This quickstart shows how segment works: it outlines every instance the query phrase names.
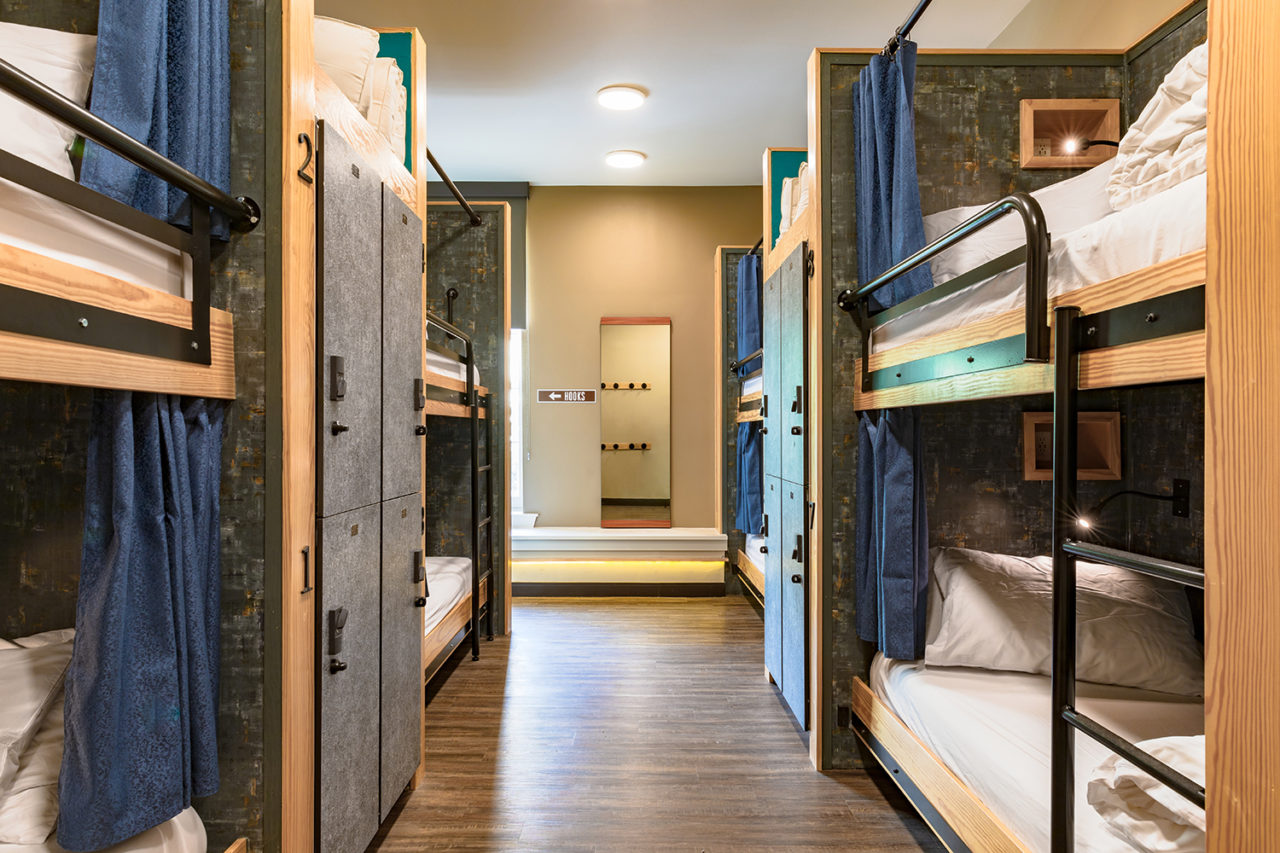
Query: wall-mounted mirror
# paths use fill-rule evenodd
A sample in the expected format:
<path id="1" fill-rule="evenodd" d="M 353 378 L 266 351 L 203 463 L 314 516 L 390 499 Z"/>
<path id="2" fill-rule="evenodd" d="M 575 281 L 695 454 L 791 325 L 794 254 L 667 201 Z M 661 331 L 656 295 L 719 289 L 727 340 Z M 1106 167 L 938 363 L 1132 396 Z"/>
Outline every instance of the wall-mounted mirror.
<path id="1" fill-rule="evenodd" d="M 601 320 L 601 379 L 600 390 L 601 436 L 601 527 L 656 528 L 671 526 L 670 379 L 670 318 L 660 317 L 606 317 Z"/>

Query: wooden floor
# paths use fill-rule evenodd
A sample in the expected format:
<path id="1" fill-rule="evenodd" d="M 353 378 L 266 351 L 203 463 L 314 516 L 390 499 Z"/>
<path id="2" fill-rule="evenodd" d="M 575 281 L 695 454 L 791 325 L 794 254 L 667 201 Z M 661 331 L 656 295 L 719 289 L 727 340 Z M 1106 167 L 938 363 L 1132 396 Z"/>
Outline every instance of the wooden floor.
<path id="1" fill-rule="evenodd" d="M 820 774 L 811 769 L 803 741 L 762 670 L 762 621 L 742 598 L 688 599 L 515 599 L 512 639 L 482 642 L 482 660 L 461 659 L 427 707 L 427 782 L 403 798 L 371 849 L 389 851 L 440 849 L 553 851 L 943 850 L 889 781 L 878 784 L 864 773 Z"/>

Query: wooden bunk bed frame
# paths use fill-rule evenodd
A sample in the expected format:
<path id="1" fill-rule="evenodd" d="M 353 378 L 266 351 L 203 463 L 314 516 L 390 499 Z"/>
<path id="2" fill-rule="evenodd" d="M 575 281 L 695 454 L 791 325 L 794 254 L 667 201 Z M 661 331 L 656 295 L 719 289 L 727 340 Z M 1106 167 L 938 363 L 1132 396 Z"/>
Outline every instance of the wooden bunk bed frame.
<path id="1" fill-rule="evenodd" d="M 0 379 L 233 400 L 236 396 L 232 313 L 211 307 L 211 209 L 222 212 L 235 232 L 251 232 L 261 221 L 260 207 L 250 198 L 229 195 L 0 59 L 0 89 L 73 128 L 76 132 L 188 193 L 193 205 L 190 233 L 13 155 L 0 150 L 0 176 L 181 252 L 191 259 L 191 300 L 4 243 L 0 248 Z M 248 839 L 235 839 L 226 853 L 248 851 Z"/>
<path id="2" fill-rule="evenodd" d="M 851 397 L 834 402 L 861 410 L 1053 392 L 1059 401 L 1076 390 L 1201 379 L 1206 385 L 1206 567 L 1173 566 L 1171 579 L 1206 589 L 1206 718 L 1208 785 L 1200 794 L 1206 803 L 1209 849 L 1264 849 L 1280 831 L 1280 662 L 1267 652 L 1276 642 L 1280 590 L 1263 577 L 1268 557 L 1280 544 L 1275 524 L 1280 457 L 1265 451 L 1255 424 L 1269 422 L 1280 384 L 1280 340 L 1267 329 L 1280 281 L 1275 227 L 1280 151 L 1272 144 L 1280 107 L 1260 95 L 1280 84 L 1280 59 L 1265 51 L 1265 34 L 1280 28 L 1280 7 L 1262 0 L 1227 3 L 1207 3 L 1212 60 L 1207 248 L 1043 302 L 1040 318 L 1071 305 L 1092 316 L 1128 310 L 1142 323 L 1151 323 L 1143 303 L 1172 297 L 1192 306 L 1180 322 L 1194 327 L 1087 349 L 1088 328 L 1051 341 L 1057 355 L 1045 360 L 934 377 L 893 387 L 853 389 Z M 852 681 L 853 729 L 951 850 L 1027 850 L 1025 846 L 873 692 L 862 678 Z M 1010 337 L 1031 317 L 1012 312 L 873 354 L 861 376 Z M 1064 603 L 1055 611 L 1055 700 L 1069 710 L 1074 667 L 1071 612 Z M 1061 402 L 1054 408 L 1060 425 L 1055 501 L 1074 488 L 1074 404 Z M 1064 590 L 1074 579 L 1060 567 L 1084 554 L 1064 537 L 1055 518 L 1055 585 Z M 811 100 L 819 104 L 824 64 L 834 54 L 879 52 L 816 50 L 809 62 Z M 1075 714 L 1054 714 L 1055 739 L 1072 730 L 1084 731 L 1112 748 L 1125 746 L 1087 729 Z M 823 152 L 823 111 L 811 108 L 809 136 L 815 165 Z M 1088 553 L 1089 559 L 1124 560 L 1127 567 L 1151 571 L 1142 555 Z M 828 625 L 823 598 L 810 601 L 816 616 Z M 1060 762 L 1053 773 L 1058 792 L 1068 789 Z M 1185 9 L 1141 40 L 1139 45 L 1187 13 Z M 822 535 L 816 535 L 814 565 L 821 566 Z M 812 405 L 821 426 L 823 404 L 818 391 Z M 810 742 L 815 764 L 823 762 L 821 745 Z M 818 217 L 824 214 L 821 197 L 810 200 Z M 823 655 L 818 654 L 815 677 L 821 685 Z M 1177 791 L 1195 802 L 1194 785 Z M 820 311 L 826 295 L 819 292 L 812 307 Z M 824 351 L 817 336 L 809 344 L 816 354 Z M 1245 57 L 1268 56 L 1258 68 Z M 1203 305 L 1196 323 L 1194 303 Z"/>

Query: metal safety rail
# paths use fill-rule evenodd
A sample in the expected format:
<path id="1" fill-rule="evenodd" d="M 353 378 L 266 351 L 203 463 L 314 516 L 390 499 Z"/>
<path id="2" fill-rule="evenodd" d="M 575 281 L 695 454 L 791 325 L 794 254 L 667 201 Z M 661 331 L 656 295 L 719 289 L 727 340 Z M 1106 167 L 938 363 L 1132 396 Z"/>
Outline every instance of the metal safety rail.
<path id="1" fill-rule="evenodd" d="M 425 149 L 427 159 L 434 170 L 469 217 L 470 225 L 476 228 L 482 224 L 481 218 L 455 184 L 440 165 L 429 149 Z"/>
<path id="2" fill-rule="evenodd" d="M 59 121 L 83 136 L 187 193 L 191 201 L 191 226 L 190 233 L 12 154 L 0 150 L 0 177 L 187 254 L 192 260 L 191 329 L 0 283 L 0 329 L 20 334 L 205 365 L 211 364 L 210 329 L 211 250 L 210 210 L 216 210 L 226 215 L 232 228 L 245 233 L 256 227 L 262 217 L 257 203 L 245 196 L 233 197 L 0 58 L 0 89 Z"/>
<path id="3" fill-rule="evenodd" d="M 490 570 L 489 595 L 486 599 L 484 611 L 488 619 L 488 638 L 492 640 L 492 568 L 493 546 L 492 519 L 492 455 L 490 443 L 490 427 L 485 429 L 485 446 L 488 462 L 482 463 L 480 457 L 480 443 L 479 412 L 481 404 L 475 381 L 473 340 L 470 335 L 430 312 L 426 312 L 426 325 L 435 327 L 445 332 L 450 338 L 463 341 L 464 353 L 461 357 L 454 350 L 426 341 L 427 347 L 457 360 L 464 365 L 466 375 L 464 403 L 469 409 L 470 442 L 471 530 L 472 591 L 471 622 L 472 652 L 473 660 L 479 660 L 479 622 L 482 612 L 479 593 L 480 575 L 480 532 L 487 528 L 488 536 Z M 490 512 L 481 517 L 480 474 L 486 473 Z"/>
<path id="4" fill-rule="evenodd" d="M 839 307 L 855 317 L 862 340 L 862 392 L 866 392 L 956 375 L 1008 366 L 1022 362 L 1048 362 L 1050 341 L 1047 319 L 1050 237 L 1043 212 L 1038 202 L 1028 193 L 1017 192 L 1002 198 L 867 283 L 841 292 L 836 300 Z M 958 351 L 903 364 L 873 373 L 869 368 L 871 336 L 875 328 L 895 318 L 964 289 L 1025 262 L 1025 335 L 968 347 Z M 1023 220 L 1026 245 L 887 309 L 871 314 L 870 298 L 874 293 L 950 248 L 1012 213 Z"/>
<path id="5" fill-rule="evenodd" d="M 1204 570 L 1167 560 L 1071 539 L 1078 520 L 1077 489 L 1078 406 L 1077 399 L 1081 317 L 1078 307 L 1058 307 L 1054 313 L 1055 369 L 1053 440 L 1053 594 L 1051 684 L 1052 707 L 1051 730 L 1051 839 L 1053 853 L 1070 853 L 1074 848 L 1074 808 L 1075 800 L 1074 733 L 1080 731 L 1119 754 L 1197 806 L 1205 807 L 1204 787 L 1075 709 L 1076 653 L 1076 558 L 1115 566 L 1203 590 Z"/>

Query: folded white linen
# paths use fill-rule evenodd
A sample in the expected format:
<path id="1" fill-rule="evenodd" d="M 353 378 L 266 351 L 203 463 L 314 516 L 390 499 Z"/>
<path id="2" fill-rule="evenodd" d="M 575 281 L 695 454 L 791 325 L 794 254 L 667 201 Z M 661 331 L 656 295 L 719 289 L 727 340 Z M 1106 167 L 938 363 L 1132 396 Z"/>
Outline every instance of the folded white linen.
<path id="1" fill-rule="evenodd" d="M 1206 849 L 1206 813 L 1119 755 L 1112 755 L 1095 768 L 1088 782 L 1087 793 L 1088 802 L 1105 821 L 1110 831 L 1145 853 L 1203 853 Z M 1205 737 L 1201 735 L 1165 737 L 1140 742 L 1136 745 L 1202 786 L 1205 782 Z"/>
<path id="2" fill-rule="evenodd" d="M 388 142 L 396 156 L 403 162 L 405 155 L 405 141 L 407 97 L 402 70 L 393 58 L 383 57 L 374 60 L 371 64 L 366 86 L 370 93 L 366 118 Z"/>
<path id="3" fill-rule="evenodd" d="M 56 697 L 60 694 L 72 647 L 72 643 L 60 643 L 30 648 L 0 649 L 0 684 L 4 684 L 4 693 L 0 700 L 0 796 L 11 791 L 23 754 L 40 728 Z"/>
<path id="4" fill-rule="evenodd" d="M 58 814 L 58 790 L 57 785 L 63 750 L 64 730 L 63 693 L 59 690 L 38 731 L 24 752 L 8 793 L 0 795 L 0 843 L 37 844 L 44 842 L 52 833 Z"/>
<path id="5" fill-rule="evenodd" d="M 313 34 L 315 61 L 363 116 L 369 108 L 370 91 L 366 84 L 371 65 L 377 56 L 381 40 L 375 30 L 345 21 L 317 15 L 314 19 Z"/>

